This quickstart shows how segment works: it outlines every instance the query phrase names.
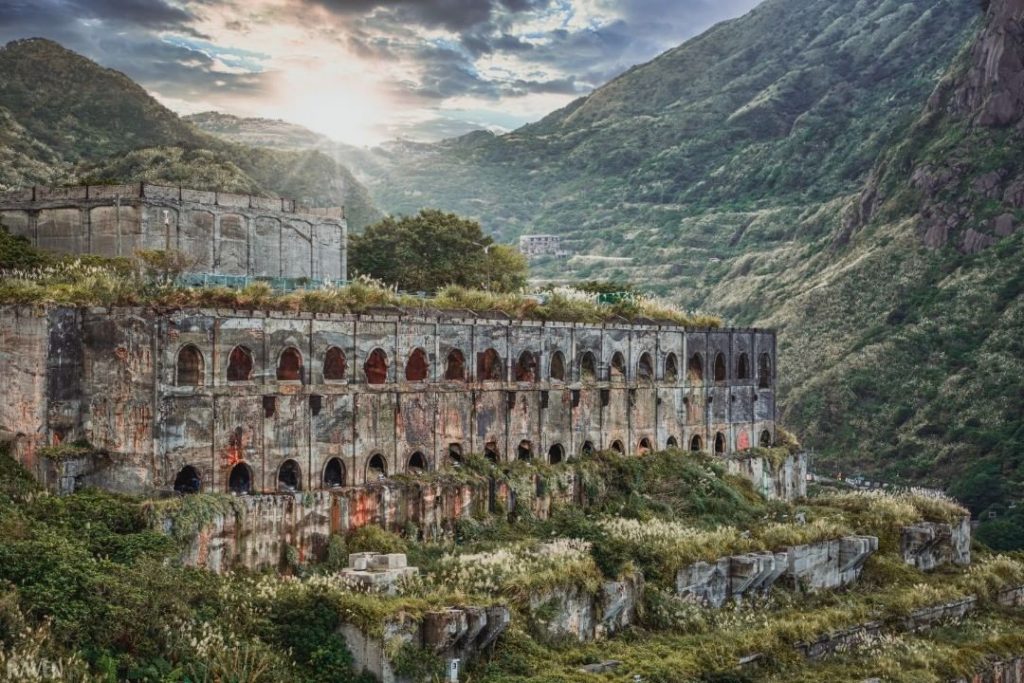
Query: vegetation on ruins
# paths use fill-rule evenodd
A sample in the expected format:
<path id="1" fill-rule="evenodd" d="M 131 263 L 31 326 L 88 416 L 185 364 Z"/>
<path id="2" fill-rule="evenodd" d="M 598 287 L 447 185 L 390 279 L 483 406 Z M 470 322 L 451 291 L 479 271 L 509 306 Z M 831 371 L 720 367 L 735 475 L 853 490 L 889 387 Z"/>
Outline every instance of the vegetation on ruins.
<path id="1" fill-rule="evenodd" d="M 604 321 L 649 319 L 694 328 L 720 328 L 720 318 L 699 312 L 686 313 L 654 298 L 633 298 L 600 305 L 593 295 L 565 287 L 533 294 L 522 290 L 515 292 L 495 292 L 448 285 L 431 298 L 407 294 L 366 276 L 342 286 L 329 285 L 277 294 L 269 284 L 257 281 L 239 289 L 224 287 L 189 287 L 175 283 L 175 278 L 185 266 L 185 260 L 174 252 L 152 251 L 140 252 L 135 260 L 95 257 L 51 257 L 37 254 L 15 238 L 9 238 L 15 266 L 23 262 L 24 266 L 0 270 L 0 304 L 47 304 L 81 306 L 151 306 L 161 308 L 209 307 L 323 313 L 366 313 L 378 309 L 433 309 L 471 311 L 478 314 L 499 313 L 514 319 L 555 320 L 596 323 Z"/>
<path id="2" fill-rule="evenodd" d="M 461 519 L 452 538 L 424 543 L 411 528 L 403 536 L 371 526 L 330 540 L 331 552 L 374 550 L 405 552 L 422 573 L 390 596 L 356 589 L 334 573 L 338 563 L 291 566 L 287 575 L 219 575 L 178 566 L 182 545 L 216 514 L 245 514 L 230 496 L 202 494 L 151 501 L 89 490 L 61 498 L 44 492 L 10 458 L 0 456 L 0 680 L 25 680 L 33 670 L 65 680 L 369 681 L 355 670 L 338 628 L 344 622 L 381 636 L 387 619 L 453 605 L 503 603 L 513 610 L 512 624 L 493 652 L 468 669 L 473 681 L 587 681 L 594 676 L 577 671 L 584 664 L 620 659 L 619 673 L 638 674 L 646 681 L 704 680 L 713 673 L 727 677 L 713 680 L 818 680 L 837 671 L 849 678 L 883 674 L 890 681 L 938 681 L 980 669 L 988 658 L 1021 652 L 1023 617 L 995 604 L 999 590 L 1024 583 L 1024 561 L 1018 556 L 978 554 L 972 567 L 925 574 L 904 564 L 894 549 L 885 549 L 870 560 L 860 582 L 846 591 L 803 595 L 778 588 L 766 597 L 712 611 L 674 597 L 671 571 L 694 559 L 837 536 L 851 529 L 883 535 L 894 521 L 949 520 L 964 512 L 950 501 L 909 492 L 894 494 L 830 491 L 795 504 L 765 501 L 711 458 L 679 450 L 627 459 L 606 452 L 560 465 L 509 463 L 499 468 L 480 456 L 467 457 L 462 468 L 432 477 L 495 477 L 516 488 L 525 504 L 536 491 L 535 476 L 555 488 L 564 473 L 574 472 L 585 481 L 585 506 L 558 505 L 549 520 L 501 513 Z M 553 604 L 543 597 L 574 590 L 596 590 L 603 580 L 642 571 L 648 583 L 639 624 L 609 640 L 591 644 L 567 643 L 544 635 Z M 795 644 L 867 621 L 878 621 L 892 630 L 862 651 L 844 652 L 811 665 L 794 651 Z M 900 621 L 915 610 L 975 595 L 980 607 L 959 626 L 909 634 L 899 631 Z M 386 643 L 401 671 L 432 680 L 442 663 L 430 653 Z M 738 670 L 738 659 L 759 653 L 757 669 Z"/>

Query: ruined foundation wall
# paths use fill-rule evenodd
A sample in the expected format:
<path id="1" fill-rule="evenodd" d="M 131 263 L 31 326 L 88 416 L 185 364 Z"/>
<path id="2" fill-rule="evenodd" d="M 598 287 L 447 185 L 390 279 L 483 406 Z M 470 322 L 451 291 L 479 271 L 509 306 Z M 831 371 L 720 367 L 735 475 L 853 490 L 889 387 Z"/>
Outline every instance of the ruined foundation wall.
<path id="1" fill-rule="evenodd" d="M 463 454 L 488 452 L 496 459 L 565 460 L 586 450 L 616 449 L 628 456 L 675 445 L 724 455 L 739 451 L 775 435 L 775 335 L 763 330 L 686 330 L 673 326 L 612 324 L 592 325 L 484 319 L 469 314 L 427 312 L 399 315 L 322 315 L 220 310 L 181 311 L 163 314 L 143 309 L 40 309 L 27 325 L 18 309 L 7 307 L 0 321 L 0 333 L 22 345 L 35 360 L 12 354 L 0 355 L 0 372 L 11 379 L 0 428 L 27 436 L 18 457 L 29 463 L 37 446 L 80 437 L 109 452 L 116 472 L 92 482 L 126 491 L 170 490 L 182 469 L 193 467 L 204 491 L 227 491 L 233 467 L 244 465 L 254 491 L 277 491 L 284 464 L 296 472 L 292 488 L 306 491 L 375 481 L 380 476 L 442 469 Z M 792 472 L 770 486 L 790 498 L 801 478 Z M 24 368 L 51 367 L 44 380 Z M 726 369 L 722 379 L 715 381 L 715 359 Z M 750 366 L 763 355 L 765 375 Z M 586 357 L 593 359 L 594 377 L 584 369 Z M 328 467 L 341 479 L 326 484 Z M 245 355 L 245 369 L 236 367 L 239 354 Z M 739 372 L 741 354 L 748 372 Z"/>
<path id="2" fill-rule="evenodd" d="M 62 254 L 91 254 L 109 257 L 129 257 L 139 250 L 173 250 L 182 252 L 190 261 L 189 271 L 203 274 L 343 280 L 347 278 L 346 257 L 347 225 L 341 209 L 302 209 L 292 200 L 144 184 L 53 188 L 37 187 L 0 194 L 0 220 L 13 234 L 27 238 L 36 248 Z"/>

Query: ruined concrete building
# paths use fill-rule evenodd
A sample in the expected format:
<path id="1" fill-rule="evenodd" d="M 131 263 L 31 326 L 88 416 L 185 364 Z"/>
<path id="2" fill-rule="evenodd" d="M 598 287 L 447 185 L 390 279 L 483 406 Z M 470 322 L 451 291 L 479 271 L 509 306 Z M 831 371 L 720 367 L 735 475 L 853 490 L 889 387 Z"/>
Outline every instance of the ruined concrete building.
<path id="1" fill-rule="evenodd" d="M 187 258 L 189 272 L 208 275 L 302 278 L 321 280 L 346 280 L 347 223 L 342 208 L 315 209 L 298 207 L 293 200 L 204 191 L 140 183 L 131 185 L 30 188 L 0 194 L 0 221 L 12 234 L 26 237 L 37 248 L 58 253 L 129 257 L 139 250 L 174 250 Z"/>
<path id="2" fill-rule="evenodd" d="M 775 429 L 776 338 L 773 332 L 753 329 L 692 330 L 670 325 L 614 323 L 599 325 L 483 318 L 468 312 L 412 311 L 370 315 L 323 315 L 224 310 L 156 312 L 151 309 L 0 307 L 0 371 L 6 382 L 0 405 L 0 437 L 14 443 L 17 457 L 51 486 L 56 475 L 123 491 L 311 491 L 363 484 L 396 474 L 412 474 L 449 467 L 473 452 L 501 462 L 519 459 L 557 463 L 591 450 L 612 449 L 627 457 L 666 447 L 725 454 L 773 442 Z M 56 468 L 38 455 L 39 447 L 84 439 L 108 454 L 77 471 Z M 144 216 L 153 209 L 140 201 Z"/>

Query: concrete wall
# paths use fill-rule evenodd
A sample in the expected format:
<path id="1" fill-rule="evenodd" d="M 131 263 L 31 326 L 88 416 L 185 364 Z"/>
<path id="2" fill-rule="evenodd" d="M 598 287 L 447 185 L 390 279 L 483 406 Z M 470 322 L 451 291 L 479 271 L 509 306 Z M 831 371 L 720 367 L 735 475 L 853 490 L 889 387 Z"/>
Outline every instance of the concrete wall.
<path id="1" fill-rule="evenodd" d="M 346 486 L 376 480 L 375 463 L 388 475 L 411 471 L 415 455 L 427 471 L 445 467 L 453 454 L 492 452 L 497 459 L 572 457 L 587 449 L 619 448 L 627 456 L 674 444 L 730 454 L 759 434 L 774 439 L 774 376 L 737 378 L 735 348 L 763 350 L 774 369 L 775 334 L 759 330 L 687 331 L 674 326 L 578 325 L 483 319 L 436 312 L 381 316 L 291 314 L 204 310 L 160 314 L 140 309 L 61 309 L 30 311 L 7 308 L 0 320 L 0 331 L 34 354 L 60 370 L 42 386 L 38 375 L 25 375 L 21 355 L 0 355 L 0 369 L 15 387 L 5 395 L 1 428 L 20 438 L 19 454 L 27 463 L 37 446 L 80 437 L 117 455 L 118 480 L 113 487 L 127 490 L 170 489 L 185 466 L 195 468 L 204 490 L 227 491 L 232 468 L 243 462 L 255 491 L 277 491 L 282 465 L 298 468 L 295 489 L 321 489 L 328 466 L 342 469 Z M 251 358 L 251 371 L 229 380 L 233 355 Z M 446 379 L 448 360 L 454 351 L 464 358 L 464 375 Z M 725 379 L 714 382 L 712 362 L 719 352 L 730 368 Z M 700 356 L 704 378 L 687 376 L 684 358 Z M 592 380 L 581 376 L 581 358 L 592 353 L 598 373 Z M 566 359 L 563 379 L 550 376 L 556 353 Z M 426 360 L 422 378 L 413 374 L 414 356 Z M 382 359 L 378 383 L 372 383 L 374 358 Z M 653 375 L 647 378 L 639 367 L 649 359 Z M 622 358 L 623 375 L 612 370 L 615 358 Z M 675 377 L 665 371 L 673 362 L 681 370 Z M 184 359 L 190 354 L 197 362 L 191 370 Z"/>
<path id="2" fill-rule="evenodd" d="M 14 234 L 25 237 L 42 250 L 71 254 L 95 254 L 109 257 L 128 256 L 145 249 L 178 250 L 192 259 L 191 272 L 213 274 L 346 280 L 347 223 L 341 210 L 299 209 L 293 201 L 144 184 L 115 186 L 89 186 L 62 188 L 31 188 L 0 195 L 0 221 Z"/>

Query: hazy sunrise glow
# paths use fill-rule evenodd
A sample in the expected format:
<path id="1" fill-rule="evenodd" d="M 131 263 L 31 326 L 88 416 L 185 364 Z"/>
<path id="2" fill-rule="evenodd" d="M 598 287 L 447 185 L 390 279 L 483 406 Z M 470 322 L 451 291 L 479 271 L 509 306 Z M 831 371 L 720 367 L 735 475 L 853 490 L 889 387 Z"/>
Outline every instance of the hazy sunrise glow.
<path id="1" fill-rule="evenodd" d="M 478 129 L 507 130 L 536 119 L 599 86 L 632 65 L 646 61 L 718 21 L 741 14 L 760 0 L 223 0 L 0 0 L 0 40 L 39 36 L 51 38 L 137 80 L 165 104 L 183 115 L 211 109 L 239 115 L 285 119 L 350 144 L 371 145 L 396 137 L 433 140 Z"/>

